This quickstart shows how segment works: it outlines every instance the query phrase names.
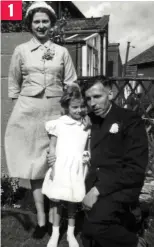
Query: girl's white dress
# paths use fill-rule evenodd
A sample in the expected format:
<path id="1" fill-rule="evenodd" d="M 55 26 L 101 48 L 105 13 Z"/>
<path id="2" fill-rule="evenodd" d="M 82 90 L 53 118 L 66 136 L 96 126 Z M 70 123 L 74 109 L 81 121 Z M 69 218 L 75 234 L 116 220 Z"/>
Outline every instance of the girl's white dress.
<path id="1" fill-rule="evenodd" d="M 86 168 L 82 162 L 83 151 L 84 152 L 88 137 L 89 132 L 88 130 L 84 131 L 84 126 L 81 122 L 77 121 L 66 115 L 64 115 L 56 120 L 52 120 L 47 122 L 45 126 L 48 133 L 57 137 L 56 154 L 55 171 L 54 178 L 55 179 L 51 180 L 50 175 L 52 168 L 49 168 L 45 176 L 42 189 L 42 193 L 46 195 L 48 198 L 53 199 L 63 200 L 73 202 L 81 202 L 85 195 L 85 184 L 84 184 Z"/>

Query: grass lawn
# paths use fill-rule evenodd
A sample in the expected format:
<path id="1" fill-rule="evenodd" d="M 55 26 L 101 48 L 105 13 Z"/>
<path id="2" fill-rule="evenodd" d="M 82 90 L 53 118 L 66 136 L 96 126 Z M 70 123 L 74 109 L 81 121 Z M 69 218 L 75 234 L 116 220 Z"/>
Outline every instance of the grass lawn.
<path id="1" fill-rule="evenodd" d="M 49 237 L 47 233 L 44 238 L 40 240 L 36 240 L 31 237 L 32 234 L 36 225 L 36 213 L 32 195 L 31 191 L 27 190 L 21 201 L 16 202 L 20 205 L 20 209 L 14 208 L 12 206 L 2 207 L 1 214 L 1 224 L 2 228 L 1 235 L 1 246 L 4 247 L 46 247 Z M 61 236 L 59 244 L 59 247 L 68 247 L 68 244 L 66 240 L 66 233 L 67 225 L 66 214 L 65 209 L 63 212 L 65 217 L 61 228 Z M 80 247 L 83 247 L 82 242 L 80 237 L 83 219 L 83 212 L 79 212 L 77 216 L 77 221 L 76 226 L 77 234 L 76 232 L 77 237 Z M 149 243 L 149 247 L 154 247 L 154 218 L 150 227 L 150 231 L 146 232 L 145 237 L 148 243 Z"/>
<path id="2" fill-rule="evenodd" d="M 2 207 L 1 214 L 1 224 L 2 228 L 1 233 L 1 246 L 4 247 L 44 247 L 46 246 L 49 239 L 49 237 L 47 233 L 44 238 L 40 240 L 36 240 L 31 237 L 32 234 L 36 225 L 36 218 L 35 209 L 32 196 L 30 191 L 28 191 L 22 200 L 17 204 L 20 204 L 22 208 L 18 209 L 11 207 Z M 59 243 L 59 247 L 68 247 L 68 244 L 66 240 L 66 232 L 67 222 L 65 219 L 62 227 L 61 238 Z M 80 237 L 81 223 L 83 214 L 81 214 L 76 218 L 78 219 L 77 226 L 77 238 L 80 245 L 82 247 L 82 243 Z"/>
<path id="3" fill-rule="evenodd" d="M 49 238 L 48 234 L 46 234 L 44 238 L 40 240 L 36 240 L 31 237 L 33 231 L 35 227 L 36 221 L 36 215 L 33 213 L 29 211 L 25 212 L 21 210 L 14 209 L 8 209 L 6 210 L 2 210 L 1 217 L 2 232 L 1 233 L 1 246 L 4 247 L 36 247 L 34 246 L 41 247 L 46 246 Z M 63 231 L 59 245 L 59 247 L 68 247 L 68 244 L 66 240 L 66 230 L 65 233 L 63 228 Z M 77 236 L 78 241 L 80 245 L 81 247 L 82 245 L 80 237 L 80 233 L 78 233 Z"/>

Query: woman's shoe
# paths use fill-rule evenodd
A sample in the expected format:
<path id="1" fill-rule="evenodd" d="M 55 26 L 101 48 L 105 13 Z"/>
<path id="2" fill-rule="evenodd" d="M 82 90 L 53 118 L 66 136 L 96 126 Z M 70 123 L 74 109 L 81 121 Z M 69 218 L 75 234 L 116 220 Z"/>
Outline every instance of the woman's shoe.
<path id="1" fill-rule="evenodd" d="M 45 226 L 41 226 L 41 227 L 38 225 L 37 225 L 32 235 L 32 237 L 36 239 L 40 239 L 44 237 L 47 231 L 47 228 L 45 224 Z"/>

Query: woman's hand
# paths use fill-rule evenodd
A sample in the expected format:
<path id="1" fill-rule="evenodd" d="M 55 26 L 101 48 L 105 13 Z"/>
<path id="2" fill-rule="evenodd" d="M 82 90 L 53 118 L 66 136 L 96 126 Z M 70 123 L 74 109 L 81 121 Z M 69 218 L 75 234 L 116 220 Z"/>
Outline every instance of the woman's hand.
<path id="1" fill-rule="evenodd" d="M 47 162 L 49 166 L 49 167 L 53 167 L 53 166 L 55 163 L 56 159 L 56 155 L 51 153 L 49 150 L 49 147 L 47 150 Z"/>

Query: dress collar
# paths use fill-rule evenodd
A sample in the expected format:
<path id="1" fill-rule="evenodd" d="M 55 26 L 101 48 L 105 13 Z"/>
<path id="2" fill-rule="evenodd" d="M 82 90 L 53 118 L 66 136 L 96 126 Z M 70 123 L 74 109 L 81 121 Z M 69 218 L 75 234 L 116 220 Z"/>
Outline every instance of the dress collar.
<path id="1" fill-rule="evenodd" d="M 42 46 L 46 48 L 49 48 L 51 46 L 52 42 L 53 41 L 49 40 L 43 44 L 40 43 L 37 39 L 33 37 L 29 42 L 29 44 L 28 44 L 30 48 L 31 51 L 38 49 L 41 45 Z"/>
<path id="2" fill-rule="evenodd" d="M 83 124 L 82 121 L 78 121 L 73 119 L 67 115 L 62 115 L 64 116 L 60 117 L 60 120 L 64 123 L 68 125 L 75 125 L 73 124 L 81 126 Z"/>

